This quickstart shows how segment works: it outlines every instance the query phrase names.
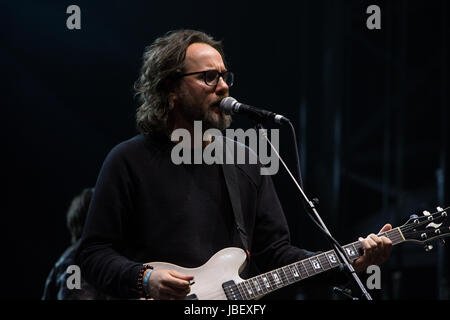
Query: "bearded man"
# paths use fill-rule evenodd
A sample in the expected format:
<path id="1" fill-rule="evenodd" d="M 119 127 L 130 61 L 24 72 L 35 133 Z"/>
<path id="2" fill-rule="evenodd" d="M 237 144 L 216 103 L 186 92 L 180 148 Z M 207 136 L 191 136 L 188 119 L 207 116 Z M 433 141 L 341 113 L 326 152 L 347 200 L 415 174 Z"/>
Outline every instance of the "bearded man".
<path id="1" fill-rule="evenodd" d="M 114 147 L 105 160 L 99 175 L 84 231 L 77 260 L 86 279 L 108 295 L 123 298 L 185 299 L 195 282 L 193 275 L 166 268 L 152 268 L 144 263 L 152 261 L 163 261 L 189 268 L 201 266 L 218 251 L 227 247 L 240 247 L 252 253 L 248 265 L 240 274 L 244 277 L 252 275 L 253 270 L 266 271 L 292 263 L 313 255 L 312 252 L 291 245 L 288 226 L 271 178 L 260 174 L 260 166 L 252 164 L 232 164 L 234 179 L 229 183 L 225 164 L 174 164 L 170 157 L 174 142 L 170 138 L 173 131 L 182 128 L 193 133 L 194 121 L 202 121 L 203 130 L 214 128 L 223 130 L 230 126 L 231 118 L 219 109 L 220 100 L 228 96 L 235 77 L 226 64 L 222 44 L 203 32 L 191 30 L 178 30 L 158 38 L 144 52 L 141 74 L 135 86 L 141 104 L 137 112 L 137 124 L 140 134 Z M 366 252 L 354 262 L 355 270 L 362 271 L 369 265 L 383 262 L 389 254 L 392 245 L 389 239 L 372 234 L 361 241 Z M 390 225 L 386 225 L 382 231 L 390 230 Z"/>

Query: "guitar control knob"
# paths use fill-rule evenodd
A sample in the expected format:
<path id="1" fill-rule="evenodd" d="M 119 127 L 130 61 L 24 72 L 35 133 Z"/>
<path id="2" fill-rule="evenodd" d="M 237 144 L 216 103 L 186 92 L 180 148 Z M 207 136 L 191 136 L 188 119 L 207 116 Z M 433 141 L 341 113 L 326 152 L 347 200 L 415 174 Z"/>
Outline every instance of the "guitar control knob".
<path id="1" fill-rule="evenodd" d="M 427 237 L 426 233 L 422 233 L 421 236 L 422 239 L 427 239 Z"/>
<path id="2" fill-rule="evenodd" d="M 428 252 L 432 250 L 433 249 L 433 245 L 429 244 L 426 244 L 424 248 L 426 252 Z"/>

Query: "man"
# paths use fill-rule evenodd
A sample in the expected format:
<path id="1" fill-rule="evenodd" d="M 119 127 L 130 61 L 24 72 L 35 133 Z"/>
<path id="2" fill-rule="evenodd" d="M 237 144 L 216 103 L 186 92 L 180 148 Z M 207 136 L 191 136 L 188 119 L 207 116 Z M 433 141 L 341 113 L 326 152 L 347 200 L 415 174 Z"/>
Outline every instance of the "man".
<path id="1" fill-rule="evenodd" d="M 234 76 L 227 68 L 221 43 L 200 31 L 180 30 L 157 39 L 144 53 L 141 75 L 135 86 L 141 103 L 137 113 L 137 125 L 141 134 L 116 146 L 107 157 L 101 170 L 84 232 L 78 260 L 84 275 L 106 293 L 122 298 L 139 298 L 144 296 L 157 299 L 184 299 L 189 292 L 193 276 L 169 270 L 149 270 L 142 264 L 152 261 L 164 261 L 186 267 L 197 267 L 203 264 L 218 250 L 231 246 L 248 248 L 251 253 L 250 263 L 265 271 L 291 263 L 310 256 L 311 252 L 290 245 L 287 223 L 270 177 L 260 175 L 259 165 L 235 165 L 237 179 L 232 189 L 238 190 L 244 225 L 238 231 L 235 216 L 237 209 L 226 183 L 226 176 L 220 165 L 174 165 L 170 157 L 174 142 L 170 141 L 171 132 L 181 127 L 193 133 L 194 120 L 202 121 L 203 129 L 214 128 L 222 130 L 230 126 L 231 118 L 220 111 L 219 105 L 221 100 L 229 95 L 229 87 L 233 84 Z M 392 247 L 389 239 L 372 234 L 361 241 L 366 253 L 353 264 L 359 272 L 369 265 L 384 262 Z M 389 230 L 392 226 L 386 225 L 381 231 Z M 242 238 L 242 229 L 245 229 L 246 240 Z M 252 270 L 246 269 L 243 275 L 248 275 Z M 204 147 L 211 141 L 206 141 Z"/>

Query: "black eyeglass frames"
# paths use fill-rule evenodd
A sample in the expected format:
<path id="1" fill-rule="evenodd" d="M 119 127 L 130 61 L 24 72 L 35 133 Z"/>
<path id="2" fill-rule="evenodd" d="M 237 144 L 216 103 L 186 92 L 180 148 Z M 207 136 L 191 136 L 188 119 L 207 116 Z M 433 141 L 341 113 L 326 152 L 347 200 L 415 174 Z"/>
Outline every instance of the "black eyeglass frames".
<path id="1" fill-rule="evenodd" d="M 233 72 L 228 71 L 222 72 L 212 69 L 214 70 L 208 70 L 202 71 L 183 74 L 180 76 L 183 77 L 198 74 L 203 74 L 203 79 L 206 84 L 210 86 L 216 86 L 220 78 L 221 77 L 230 88 L 233 84 L 234 80 L 234 76 Z"/>

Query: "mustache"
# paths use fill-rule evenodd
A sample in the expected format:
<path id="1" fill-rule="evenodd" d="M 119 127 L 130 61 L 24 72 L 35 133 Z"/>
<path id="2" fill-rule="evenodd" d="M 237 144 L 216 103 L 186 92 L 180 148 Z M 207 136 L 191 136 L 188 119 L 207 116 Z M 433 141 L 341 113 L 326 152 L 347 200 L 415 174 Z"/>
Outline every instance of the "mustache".
<path id="1" fill-rule="evenodd" d="M 220 105 L 221 101 L 225 98 L 229 96 L 227 94 L 226 96 L 218 97 L 220 98 L 216 99 L 217 100 L 213 102 L 212 105 Z"/>

